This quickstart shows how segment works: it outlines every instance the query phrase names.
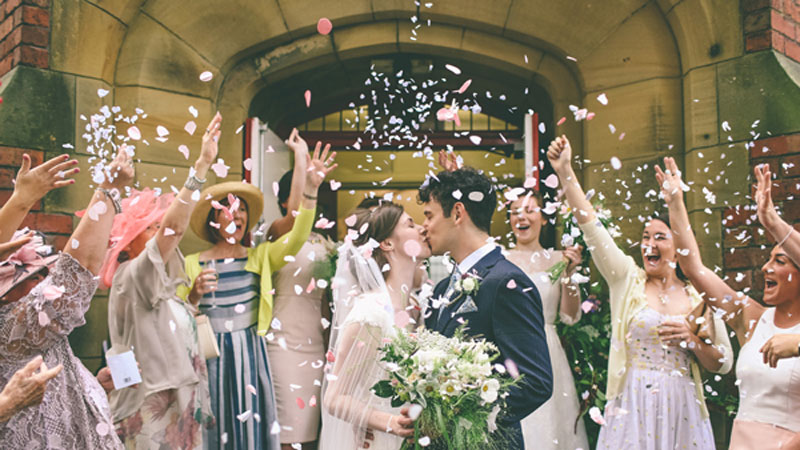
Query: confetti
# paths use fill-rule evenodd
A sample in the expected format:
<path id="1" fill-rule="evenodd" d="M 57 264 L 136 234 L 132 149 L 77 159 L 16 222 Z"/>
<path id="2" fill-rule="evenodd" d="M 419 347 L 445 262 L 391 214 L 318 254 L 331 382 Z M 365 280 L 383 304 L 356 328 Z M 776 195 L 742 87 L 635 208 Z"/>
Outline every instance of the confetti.
<path id="1" fill-rule="evenodd" d="M 615 156 L 610 159 L 611 166 L 616 170 L 620 170 L 622 166 L 622 164 L 619 158 Z"/>
<path id="2" fill-rule="evenodd" d="M 555 174 L 550 174 L 544 181 L 545 186 L 549 188 L 553 189 L 557 188 L 559 184 L 559 180 L 557 175 Z"/>
<path id="3" fill-rule="evenodd" d="M 594 406 L 594 407 L 590 408 L 589 413 L 591 419 L 596 423 L 602 426 L 606 423 L 600 410 L 598 407 Z"/>
<path id="4" fill-rule="evenodd" d="M 311 92 L 310 90 L 306 90 L 304 94 L 305 102 L 307 107 L 310 107 L 311 99 Z"/>
<path id="5" fill-rule="evenodd" d="M 472 201 L 477 203 L 482 202 L 485 197 L 483 193 L 478 191 L 473 191 L 468 194 L 468 199 Z"/>
<path id="6" fill-rule="evenodd" d="M 188 109 L 189 113 L 195 118 L 199 117 L 198 116 L 198 110 L 193 106 L 189 106 Z"/>
<path id="7" fill-rule="evenodd" d="M 108 95 L 110 91 L 105 89 L 100 88 L 100 89 L 97 90 L 97 94 L 99 98 L 103 98 L 107 96 Z"/>
<path id="8" fill-rule="evenodd" d="M 230 168 L 230 166 L 225 165 L 223 158 L 218 158 L 217 162 L 211 166 L 211 170 L 212 169 L 218 178 L 224 178 L 228 176 L 228 172 Z"/>
<path id="9" fill-rule="evenodd" d="M 213 78 L 213 73 L 209 71 L 205 71 L 200 74 L 199 79 L 204 82 L 210 82 Z"/>
<path id="10" fill-rule="evenodd" d="M 347 226 L 352 228 L 353 227 L 356 225 L 357 220 L 357 216 L 353 214 L 353 215 L 348 216 L 344 221 Z"/>
<path id="11" fill-rule="evenodd" d="M 190 121 L 185 124 L 184 129 L 189 135 L 193 135 L 195 133 L 197 126 L 195 122 L 194 121 Z"/>
<path id="12" fill-rule="evenodd" d="M 420 438 L 419 441 L 420 446 L 425 447 L 429 446 L 431 442 L 431 441 L 430 437 L 426 436 L 424 436 Z"/>
<path id="13" fill-rule="evenodd" d="M 566 121 L 566 117 L 561 117 L 558 121 L 556 125 L 559 126 L 565 123 Z"/>
<path id="14" fill-rule="evenodd" d="M 42 290 L 42 294 L 46 300 L 51 301 L 55 300 L 61 297 L 65 292 L 65 287 L 63 286 L 48 285 Z"/>
<path id="15" fill-rule="evenodd" d="M 184 158 L 188 160 L 190 153 L 190 149 L 185 145 L 180 145 L 178 148 L 178 149 L 184 157 Z"/>
<path id="16" fill-rule="evenodd" d="M 450 71 L 456 75 L 460 75 L 461 73 L 461 69 L 456 66 L 450 64 L 446 64 L 445 67 L 446 69 Z"/>
<path id="17" fill-rule="evenodd" d="M 80 244 L 80 242 L 76 239 L 71 239 L 71 248 L 74 249 L 78 249 Z"/>
<path id="18" fill-rule="evenodd" d="M 253 167 L 253 162 L 252 158 L 248 158 L 243 161 L 243 165 L 246 171 L 252 171 Z"/>
<path id="19" fill-rule="evenodd" d="M 517 288 L 517 285 L 514 279 L 510 279 L 507 284 L 506 287 L 511 290 L 513 290 Z"/>
<path id="20" fill-rule="evenodd" d="M 108 424 L 101 422 L 96 425 L 96 431 L 100 436 L 104 436 L 108 435 L 110 431 L 110 427 Z"/>
<path id="21" fill-rule="evenodd" d="M 322 18 L 318 19 L 317 27 L 317 31 L 322 35 L 328 35 L 332 30 L 332 22 L 327 18 Z"/>
<path id="22" fill-rule="evenodd" d="M 276 421 L 274 421 L 271 427 L 270 434 L 276 435 L 280 433 L 281 428 L 279 423 L 276 419 Z"/>
<path id="23" fill-rule="evenodd" d="M 405 253 L 412 258 L 416 258 L 422 252 L 422 248 L 419 242 L 415 240 L 407 240 L 403 246 Z"/>
<path id="24" fill-rule="evenodd" d="M 395 325 L 400 328 L 405 328 L 410 322 L 410 315 L 404 310 L 400 310 L 395 313 L 394 317 Z"/>
<path id="25" fill-rule="evenodd" d="M 469 140 L 475 145 L 480 145 L 482 138 L 479 136 L 475 135 L 471 135 L 470 137 L 469 135 Z"/>
<path id="26" fill-rule="evenodd" d="M 337 191 L 340 187 L 341 189 L 342 183 L 340 182 L 338 182 L 334 180 L 330 180 L 330 186 L 332 191 Z"/>
<path id="27" fill-rule="evenodd" d="M 168 135 L 169 135 L 169 131 L 166 127 L 159 125 L 158 127 L 157 125 L 156 131 L 159 137 L 164 137 Z"/>
<path id="28" fill-rule="evenodd" d="M 462 85 L 458 90 L 457 92 L 460 93 L 460 94 L 465 92 L 469 87 L 472 81 L 471 79 L 470 79 L 465 82 Z"/>
<path id="29" fill-rule="evenodd" d="M 247 410 L 242 413 L 237 415 L 237 419 L 241 422 L 245 422 L 251 418 L 252 414 L 251 410 Z"/>
<path id="30" fill-rule="evenodd" d="M 316 407 L 317 405 L 317 400 L 316 395 L 312 395 L 310 399 L 309 400 L 309 407 Z"/>
<path id="31" fill-rule="evenodd" d="M 604 106 L 608 105 L 608 99 L 606 94 L 604 93 L 603 93 L 597 96 L 598 103 L 599 102 Z"/>
<path id="32" fill-rule="evenodd" d="M 50 319 L 48 315 L 43 311 L 39 311 L 38 316 L 38 320 L 39 324 L 41 327 L 45 327 L 50 323 Z"/>
<path id="33" fill-rule="evenodd" d="M 510 376 L 516 379 L 520 376 L 518 368 L 516 364 L 513 360 L 509 359 L 504 360 L 504 365 L 507 371 Z"/>
<path id="34" fill-rule="evenodd" d="M 137 126 L 132 126 L 128 128 L 127 133 L 128 137 L 131 139 L 136 140 L 140 140 L 141 138 L 141 133 Z"/>
<path id="35" fill-rule="evenodd" d="M 176 232 L 172 229 L 168 227 L 166 227 L 165 226 L 163 235 L 166 236 L 171 236 L 176 234 Z"/>

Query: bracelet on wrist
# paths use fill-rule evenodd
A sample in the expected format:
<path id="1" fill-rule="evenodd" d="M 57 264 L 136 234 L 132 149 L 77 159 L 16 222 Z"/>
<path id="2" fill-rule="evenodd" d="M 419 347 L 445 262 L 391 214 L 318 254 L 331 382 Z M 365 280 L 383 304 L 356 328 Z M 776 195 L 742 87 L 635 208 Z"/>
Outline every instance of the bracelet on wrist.
<path id="1" fill-rule="evenodd" d="M 184 185 L 184 187 L 192 191 L 196 191 L 202 189 L 203 185 L 207 182 L 207 179 L 199 179 L 194 173 L 190 173 Z"/>
<path id="2" fill-rule="evenodd" d="M 318 198 L 317 196 L 313 196 L 308 194 L 304 192 L 303 195 L 304 198 L 311 200 L 317 200 Z"/>
<path id="3" fill-rule="evenodd" d="M 121 205 L 119 200 L 120 196 L 119 191 L 115 188 L 110 190 L 100 187 L 96 188 L 96 192 L 99 192 L 105 195 L 107 199 L 111 201 L 115 212 L 115 214 L 120 214 L 122 211 Z"/>

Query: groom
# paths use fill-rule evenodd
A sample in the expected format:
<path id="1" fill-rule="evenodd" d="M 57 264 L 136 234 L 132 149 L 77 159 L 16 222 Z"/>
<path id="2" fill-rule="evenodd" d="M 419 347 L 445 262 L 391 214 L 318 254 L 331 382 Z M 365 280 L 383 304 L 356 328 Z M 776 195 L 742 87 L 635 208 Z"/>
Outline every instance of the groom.
<path id="1" fill-rule="evenodd" d="M 441 255 L 448 252 L 458 265 L 451 276 L 438 283 L 431 299 L 432 308 L 428 310 L 424 326 L 450 337 L 458 327 L 465 323 L 467 336 L 480 336 L 495 344 L 501 352 L 497 362 L 516 367 L 520 375 L 524 375 L 520 384 L 511 390 L 506 400 L 508 409 L 498 419 L 499 428 L 509 440 L 509 449 L 524 449 L 520 421 L 550 398 L 552 391 L 552 377 L 549 354 L 545 337 L 542 306 L 538 291 L 527 275 L 504 257 L 489 236 L 492 215 L 496 205 L 496 192 L 487 177 L 468 166 L 451 172 L 444 171 L 428 179 L 419 189 L 419 198 L 424 207 L 426 239 L 434 255 Z M 460 291 L 454 287 L 460 280 L 477 280 L 478 287 L 470 292 Z M 461 285 L 471 286 L 472 281 Z"/>

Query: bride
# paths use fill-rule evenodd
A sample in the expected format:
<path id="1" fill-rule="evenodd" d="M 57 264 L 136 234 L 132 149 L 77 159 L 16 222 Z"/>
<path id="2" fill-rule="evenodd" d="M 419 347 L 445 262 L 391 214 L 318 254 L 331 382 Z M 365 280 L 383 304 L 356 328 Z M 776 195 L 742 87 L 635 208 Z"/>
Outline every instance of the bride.
<path id="1" fill-rule="evenodd" d="M 430 256 L 430 250 L 424 239 L 421 227 L 398 205 L 386 202 L 373 209 L 363 209 L 356 212 L 356 223 L 349 231 L 340 250 L 333 286 L 335 307 L 330 347 L 322 391 L 322 429 L 320 441 L 321 449 L 354 449 L 367 447 L 374 450 L 398 450 L 404 439 L 413 436 L 413 420 L 409 417 L 408 408 L 392 408 L 389 399 L 379 398 L 371 392 L 372 385 L 385 377 L 385 370 L 379 363 L 378 350 L 385 338 L 394 336 L 397 327 L 411 329 L 420 322 L 419 307 L 408 294 L 413 288 L 416 272 L 422 269 L 421 262 Z"/>

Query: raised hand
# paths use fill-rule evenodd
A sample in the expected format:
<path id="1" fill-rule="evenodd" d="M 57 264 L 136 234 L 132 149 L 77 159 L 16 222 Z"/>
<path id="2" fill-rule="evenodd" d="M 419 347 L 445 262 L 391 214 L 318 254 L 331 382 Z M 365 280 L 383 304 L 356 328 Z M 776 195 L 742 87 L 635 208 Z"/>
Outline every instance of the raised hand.
<path id="1" fill-rule="evenodd" d="M 300 158 L 303 160 L 307 159 L 305 155 L 309 154 L 309 149 L 307 144 L 305 140 L 299 136 L 298 129 L 294 128 L 291 133 L 289 137 L 285 142 L 288 147 L 292 150 L 296 158 Z"/>
<path id="2" fill-rule="evenodd" d="M 337 152 L 332 152 L 329 156 L 330 144 L 327 144 L 324 149 L 320 153 L 321 143 L 317 142 L 313 155 L 308 157 L 307 182 L 308 186 L 315 190 L 321 185 L 327 175 L 339 165 L 333 163 Z"/>
<path id="3" fill-rule="evenodd" d="M 774 224 L 775 220 L 778 216 L 772 201 L 771 194 L 771 173 L 768 163 L 755 166 L 754 171 L 757 182 L 755 193 L 755 198 L 757 205 L 757 213 L 759 220 L 763 226 L 768 227 Z"/>
<path id="4" fill-rule="evenodd" d="M 571 154 L 572 150 L 569 141 L 565 135 L 560 136 L 562 137 L 556 137 L 551 143 L 548 148 L 547 154 L 547 158 L 557 175 L 561 176 L 568 174 L 571 169 Z"/>
<path id="5" fill-rule="evenodd" d="M 17 196 L 24 206 L 31 207 L 51 190 L 73 184 L 76 180 L 68 178 L 79 172 L 78 161 L 74 159 L 69 160 L 69 155 L 64 154 L 51 159 L 36 167 L 31 170 L 31 157 L 27 154 L 23 154 L 23 161 L 16 177 L 13 196 Z"/>
<path id="6" fill-rule="evenodd" d="M 666 171 L 662 170 L 658 165 L 655 165 L 656 177 L 660 187 L 661 195 L 667 204 L 672 204 L 672 202 L 682 200 L 682 190 L 684 185 L 681 179 L 681 173 L 672 157 L 664 157 L 664 164 Z"/>
<path id="7" fill-rule="evenodd" d="M 222 116 L 218 111 L 209 124 L 202 138 L 201 153 L 197 160 L 198 164 L 204 166 L 206 170 L 215 162 L 218 152 L 218 143 L 221 133 L 221 128 Z M 200 166 L 195 168 L 199 170 Z"/>
<path id="8" fill-rule="evenodd" d="M 658 334 L 662 341 L 668 345 L 677 347 L 684 343 L 687 345 L 697 340 L 697 336 L 691 331 L 686 320 L 680 321 L 664 321 L 658 328 Z"/>
<path id="9" fill-rule="evenodd" d="M 439 153 L 439 164 L 445 171 L 449 172 L 453 172 L 459 169 L 457 158 L 455 152 L 449 152 L 449 153 L 442 149 Z"/>
<path id="10" fill-rule="evenodd" d="M 106 167 L 104 180 L 100 185 L 101 188 L 108 189 L 116 189 L 120 191 L 132 183 L 135 175 L 133 161 L 127 150 L 127 147 L 123 145 L 118 149 L 116 158 Z"/>

